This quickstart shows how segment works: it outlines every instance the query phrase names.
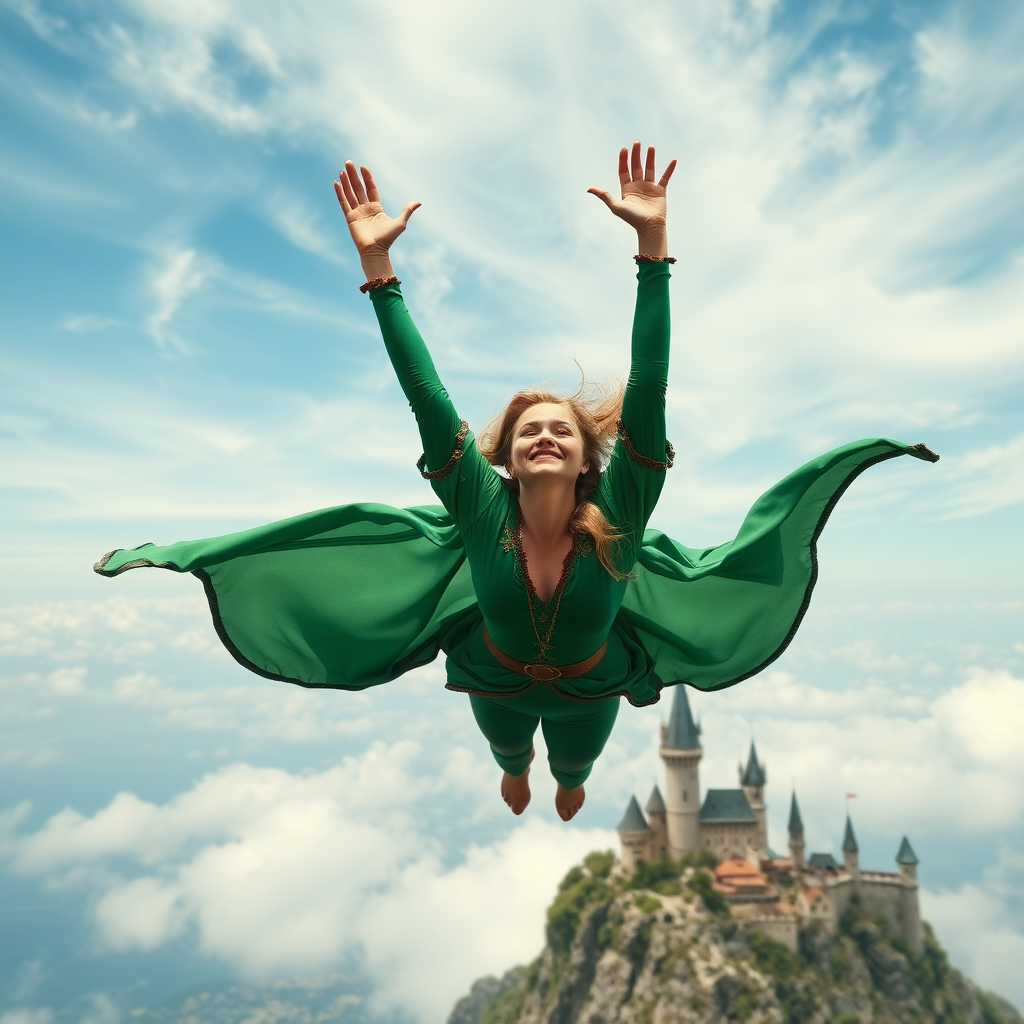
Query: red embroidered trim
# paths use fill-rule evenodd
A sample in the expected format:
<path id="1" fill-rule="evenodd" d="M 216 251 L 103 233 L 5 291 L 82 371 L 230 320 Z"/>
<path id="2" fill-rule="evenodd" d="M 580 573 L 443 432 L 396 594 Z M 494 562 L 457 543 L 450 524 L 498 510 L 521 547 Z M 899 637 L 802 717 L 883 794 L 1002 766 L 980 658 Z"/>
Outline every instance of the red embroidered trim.
<path id="1" fill-rule="evenodd" d="M 432 471 L 425 470 L 426 458 L 425 454 L 421 456 L 416 465 L 423 478 L 433 480 L 446 478 L 452 471 L 463 453 L 465 439 L 468 433 L 468 423 L 464 420 L 460 420 L 460 430 L 456 433 L 453 453 L 445 466 L 438 470 Z"/>
<path id="2" fill-rule="evenodd" d="M 664 472 L 673 467 L 675 454 L 673 445 L 666 441 L 666 460 L 662 462 L 640 455 L 635 448 L 620 418 L 617 422 L 618 436 L 631 460 L 647 469 L 658 472 Z"/>
<path id="3" fill-rule="evenodd" d="M 403 283 L 395 276 L 389 277 L 378 277 L 367 281 L 358 287 L 361 293 L 366 294 L 371 290 L 376 290 L 390 283 L 399 284 Z"/>

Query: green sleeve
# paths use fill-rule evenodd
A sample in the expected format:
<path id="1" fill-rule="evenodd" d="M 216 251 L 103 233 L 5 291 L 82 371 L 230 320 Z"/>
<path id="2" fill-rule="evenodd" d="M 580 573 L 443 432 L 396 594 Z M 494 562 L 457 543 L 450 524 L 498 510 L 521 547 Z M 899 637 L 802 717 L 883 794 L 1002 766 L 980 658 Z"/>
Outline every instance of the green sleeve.
<path id="1" fill-rule="evenodd" d="M 500 495 L 502 487 L 499 476 L 479 453 L 472 434 L 465 435 L 458 459 L 452 464 L 461 425 L 461 420 L 439 378 L 428 350 L 405 304 L 398 285 L 394 283 L 369 291 L 385 345 L 399 381 L 415 416 L 422 441 L 427 471 L 448 470 L 443 476 L 431 479 L 431 486 L 452 517 L 464 537 L 486 508 Z"/>
<path id="2" fill-rule="evenodd" d="M 401 386 L 414 414 L 421 437 L 427 470 L 436 470 L 446 465 L 454 450 L 455 440 L 460 427 L 460 418 L 439 378 L 428 350 L 406 306 L 398 284 L 392 283 L 369 292 L 380 327 L 385 346 Z"/>
<path id="3" fill-rule="evenodd" d="M 669 263 L 640 263 L 637 274 L 638 286 L 632 333 L 631 366 L 623 403 L 622 419 L 624 427 L 638 453 L 654 460 L 664 461 L 666 448 L 665 399 L 668 376 L 670 337 L 669 284 L 670 274 Z"/>
<path id="4" fill-rule="evenodd" d="M 636 455 L 664 466 L 667 448 L 665 417 L 670 335 L 669 288 L 670 271 L 667 262 L 639 264 L 637 273 L 638 287 L 632 334 L 631 367 L 623 402 L 622 425 Z M 620 434 L 595 496 L 610 522 L 625 533 L 622 556 L 626 568 L 632 565 L 639 551 L 644 530 L 659 497 L 665 478 L 664 469 L 650 468 L 632 457 Z"/>

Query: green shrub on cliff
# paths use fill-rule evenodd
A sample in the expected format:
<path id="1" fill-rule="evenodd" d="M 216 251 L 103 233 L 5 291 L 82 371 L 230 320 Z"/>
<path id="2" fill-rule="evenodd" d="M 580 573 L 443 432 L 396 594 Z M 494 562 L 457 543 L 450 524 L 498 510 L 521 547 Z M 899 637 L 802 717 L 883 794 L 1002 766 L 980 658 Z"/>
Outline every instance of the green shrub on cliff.
<path id="1" fill-rule="evenodd" d="M 596 878 L 602 879 L 607 878 L 617 859 L 613 851 L 609 850 L 600 852 L 595 851 L 587 855 L 584 859 L 584 864 L 588 871 Z"/>
<path id="2" fill-rule="evenodd" d="M 561 882 L 555 899 L 547 911 L 547 941 L 555 953 L 563 953 L 568 950 L 579 926 L 582 911 L 588 904 L 602 902 L 611 898 L 613 891 L 602 879 L 587 875 L 578 867 L 573 867 Z"/>
<path id="3" fill-rule="evenodd" d="M 711 874 L 706 870 L 701 868 L 694 871 L 687 880 L 686 885 L 689 890 L 700 896 L 706 909 L 712 914 L 723 917 L 731 916 L 731 911 L 728 903 L 722 894 L 713 888 L 713 880 Z"/>

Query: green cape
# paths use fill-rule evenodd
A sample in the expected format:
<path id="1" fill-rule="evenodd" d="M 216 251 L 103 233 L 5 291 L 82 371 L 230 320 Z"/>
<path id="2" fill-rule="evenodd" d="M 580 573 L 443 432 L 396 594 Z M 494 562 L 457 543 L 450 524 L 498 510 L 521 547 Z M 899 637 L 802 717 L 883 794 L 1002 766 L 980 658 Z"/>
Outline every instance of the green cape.
<path id="1" fill-rule="evenodd" d="M 360 503 L 316 511 L 253 529 L 215 538 L 109 552 L 93 569 L 108 577 L 141 565 L 190 572 L 203 581 L 218 636 L 238 662 L 257 674 L 306 686 L 356 690 L 387 682 L 447 651 L 481 619 L 462 542 L 450 516 L 439 506 L 398 509 L 378 504 Z M 863 469 L 903 454 L 933 462 L 939 458 L 925 446 L 870 438 L 843 446 L 804 465 L 758 498 L 733 541 L 705 549 L 687 548 L 657 530 L 648 531 L 616 623 L 639 639 L 654 664 L 655 690 L 683 681 L 704 691 L 730 686 L 762 670 L 787 648 L 808 606 L 817 575 L 816 541 L 837 500 Z"/>

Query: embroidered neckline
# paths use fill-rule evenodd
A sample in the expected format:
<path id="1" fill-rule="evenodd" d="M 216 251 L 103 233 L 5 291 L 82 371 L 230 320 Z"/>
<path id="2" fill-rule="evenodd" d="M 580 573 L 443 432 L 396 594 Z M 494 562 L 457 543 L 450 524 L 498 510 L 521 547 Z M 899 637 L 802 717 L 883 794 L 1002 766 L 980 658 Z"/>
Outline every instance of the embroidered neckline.
<path id="1" fill-rule="evenodd" d="M 517 507 L 515 530 L 511 530 L 507 521 L 504 526 L 501 544 L 505 552 L 513 554 L 526 592 L 527 604 L 535 639 L 536 664 L 549 664 L 555 626 L 565 588 L 576 560 L 589 554 L 593 547 L 592 542 L 588 545 L 586 539 L 577 534 L 573 535 L 573 542 L 563 561 L 560 576 L 555 588 L 547 602 L 542 601 L 530 576 L 527 559 L 522 544 L 523 521 L 521 511 Z"/>

